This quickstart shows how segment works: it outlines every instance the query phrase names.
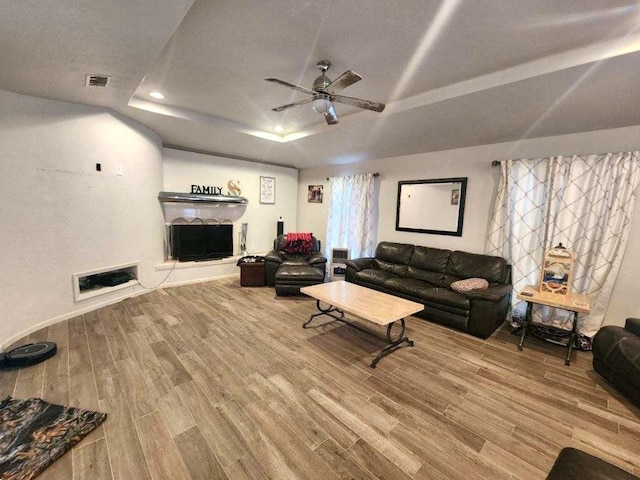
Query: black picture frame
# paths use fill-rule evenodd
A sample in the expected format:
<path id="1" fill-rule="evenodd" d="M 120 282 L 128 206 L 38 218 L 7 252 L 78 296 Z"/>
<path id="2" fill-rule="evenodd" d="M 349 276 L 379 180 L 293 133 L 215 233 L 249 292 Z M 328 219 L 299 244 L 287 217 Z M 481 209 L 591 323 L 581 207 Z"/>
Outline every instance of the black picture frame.
<path id="1" fill-rule="evenodd" d="M 398 181 L 398 188 L 396 218 L 396 222 L 395 231 L 402 231 L 453 236 L 462 236 L 465 204 L 468 177 L 458 177 L 456 178 L 430 179 L 420 180 Z M 404 194 L 411 188 L 411 192 L 416 192 L 420 195 L 424 195 L 423 199 L 429 196 L 429 187 L 435 186 L 442 189 L 450 188 L 450 192 L 442 200 L 443 204 L 457 207 L 457 212 L 452 212 L 451 217 L 452 222 L 455 223 L 455 228 L 449 229 L 429 228 L 428 218 L 424 220 L 424 226 L 409 225 L 401 219 L 405 216 L 402 209 L 403 187 L 407 189 Z M 426 205 L 423 200 L 422 206 Z M 422 190 L 420 186 L 426 187 Z"/>
<path id="2" fill-rule="evenodd" d="M 308 185 L 308 203 L 323 203 L 323 185 Z"/>

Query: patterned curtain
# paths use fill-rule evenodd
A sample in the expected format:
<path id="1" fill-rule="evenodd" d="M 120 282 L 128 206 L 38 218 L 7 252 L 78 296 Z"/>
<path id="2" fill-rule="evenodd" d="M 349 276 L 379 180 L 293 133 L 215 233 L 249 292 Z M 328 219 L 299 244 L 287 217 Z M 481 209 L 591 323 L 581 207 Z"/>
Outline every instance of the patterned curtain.
<path id="1" fill-rule="evenodd" d="M 373 256 L 376 244 L 375 189 L 375 179 L 372 173 L 340 177 L 331 177 L 330 182 L 330 196 L 326 238 L 326 251 L 329 256 L 333 247 L 349 247 L 351 258 L 355 258 Z"/>
<path id="2" fill-rule="evenodd" d="M 519 291 L 526 285 L 537 285 L 545 249 L 562 242 L 564 246 L 574 251 L 577 256 L 573 284 L 574 291 L 587 294 L 591 297 L 592 306 L 591 315 L 579 318 L 578 331 L 587 336 L 592 337 L 602 324 L 627 243 L 630 223 L 635 203 L 640 170 L 639 151 L 611 154 L 567 157 L 561 156 L 539 159 L 506 160 L 501 162 L 502 175 L 488 238 L 488 253 L 505 257 L 512 266 L 514 291 Z M 535 321 L 570 329 L 570 314 L 558 309 L 540 308 L 534 310 Z M 525 305 L 513 296 L 513 308 L 516 316 L 524 314 Z"/>

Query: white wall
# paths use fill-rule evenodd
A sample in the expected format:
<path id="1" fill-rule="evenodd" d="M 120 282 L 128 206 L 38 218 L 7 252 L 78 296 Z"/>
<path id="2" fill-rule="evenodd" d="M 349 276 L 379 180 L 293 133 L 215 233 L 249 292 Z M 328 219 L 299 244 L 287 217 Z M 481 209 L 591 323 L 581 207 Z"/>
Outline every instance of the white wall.
<path id="1" fill-rule="evenodd" d="M 234 252 L 238 251 L 238 235 L 241 223 L 248 223 L 247 246 L 248 253 L 263 253 L 272 249 L 276 233 L 276 223 L 281 216 L 285 224 L 285 231 L 296 231 L 297 194 L 298 186 L 298 169 L 281 167 L 167 148 L 163 148 L 164 174 L 164 190 L 174 192 L 191 192 L 191 185 L 217 186 L 223 188 L 223 193 L 227 194 L 227 182 L 234 179 L 241 189 L 241 195 L 249 200 L 244 213 L 239 219 L 234 221 Z M 261 204 L 259 194 L 260 176 L 274 177 L 276 182 L 275 204 Z M 220 210 L 225 210 L 227 206 L 221 206 Z M 224 212 L 218 216 L 225 217 Z"/>
<path id="2" fill-rule="evenodd" d="M 72 274 L 136 261 L 140 261 L 139 276 L 144 283 L 154 284 L 156 278 L 155 265 L 163 260 L 163 219 L 157 195 L 162 186 L 162 158 L 159 138 L 149 130 L 104 109 L 47 100 L 0 91 L 0 243 L 2 247 L 0 287 L 0 346 L 40 327 L 135 293 L 139 288 L 130 287 L 122 291 L 78 302 L 73 297 Z M 122 166 L 123 176 L 116 176 L 116 166 Z M 96 172 L 96 163 L 102 163 L 102 172 Z"/>
<path id="3" fill-rule="evenodd" d="M 499 168 L 491 167 L 491 161 L 510 158 L 535 158 L 560 154 L 586 154 L 635 150 L 640 150 L 640 126 L 520 141 L 376 160 L 351 164 L 301 170 L 299 175 L 298 208 L 298 225 L 300 230 L 312 230 L 323 242 L 326 234 L 327 205 L 331 194 L 327 177 L 379 171 L 379 202 L 378 241 L 393 241 L 481 253 L 485 251 L 487 233 L 498 180 L 500 175 Z M 395 231 L 395 222 L 398 181 L 445 178 L 468 177 L 463 233 L 462 237 L 456 237 Z M 622 324 L 627 316 L 640 316 L 640 295 L 638 295 L 636 266 L 640 264 L 640 198 L 636 203 L 629 244 L 605 320 L 606 324 Z M 307 186 L 313 184 L 324 184 L 325 198 L 322 204 L 307 203 Z"/>

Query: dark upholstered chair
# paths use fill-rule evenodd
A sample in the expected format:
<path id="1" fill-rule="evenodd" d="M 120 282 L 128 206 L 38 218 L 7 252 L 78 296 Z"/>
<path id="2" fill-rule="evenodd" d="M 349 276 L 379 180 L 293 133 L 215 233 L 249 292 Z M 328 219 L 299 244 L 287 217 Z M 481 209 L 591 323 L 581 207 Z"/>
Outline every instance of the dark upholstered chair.
<path id="1" fill-rule="evenodd" d="M 312 236 L 313 247 L 312 254 L 286 253 L 286 235 L 279 235 L 274 242 L 274 249 L 265 255 L 265 274 L 267 286 L 274 286 L 277 295 L 299 295 L 301 287 L 322 283 L 324 281 L 327 258 L 322 254 L 320 241 Z"/>
<path id="2" fill-rule="evenodd" d="M 624 328 L 610 325 L 601 328 L 593 338 L 593 369 L 604 377 L 615 387 L 635 404 L 640 407 L 640 318 L 628 318 Z"/>
<path id="3" fill-rule="evenodd" d="M 546 479 L 547 480 L 640 480 L 635 476 L 607 462 L 580 450 L 568 447 L 562 449 Z"/>

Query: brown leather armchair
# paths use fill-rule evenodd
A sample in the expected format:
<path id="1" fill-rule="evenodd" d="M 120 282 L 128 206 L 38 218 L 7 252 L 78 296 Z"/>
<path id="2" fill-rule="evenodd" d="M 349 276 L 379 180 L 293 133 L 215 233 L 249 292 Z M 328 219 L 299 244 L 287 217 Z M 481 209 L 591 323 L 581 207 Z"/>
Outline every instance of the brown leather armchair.
<path id="1" fill-rule="evenodd" d="M 287 295 L 298 294 L 301 287 L 324 282 L 327 258 L 321 253 L 321 242 L 312 236 L 313 248 L 311 254 L 287 253 L 286 248 L 287 242 L 286 235 L 279 235 L 274 242 L 274 249 L 265 255 L 265 277 L 267 286 L 275 286 L 277 295 Z"/>
<path id="2" fill-rule="evenodd" d="M 593 338 L 593 364 L 594 370 L 604 377 L 615 387 L 640 408 L 640 318 L 627 318 L 624 328 L 611 325 L 602 327 Z"/>

